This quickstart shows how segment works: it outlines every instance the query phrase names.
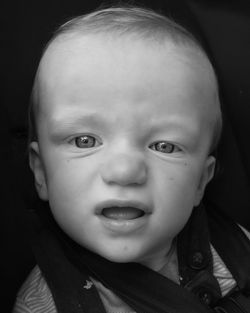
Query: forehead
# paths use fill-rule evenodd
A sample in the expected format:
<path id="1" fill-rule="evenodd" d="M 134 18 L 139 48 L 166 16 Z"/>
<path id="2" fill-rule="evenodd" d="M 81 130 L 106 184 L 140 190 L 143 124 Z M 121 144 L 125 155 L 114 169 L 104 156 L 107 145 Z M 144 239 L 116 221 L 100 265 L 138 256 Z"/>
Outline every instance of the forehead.
<path id="1" fill-rule="evenodd" d="M 74 34 L 65 36 L 61 35 L 51 43 L 41 61 L 39 68 L 40 77 L 46 76 L 46 81 L 52 81 L 58 75 L 60 79 L 69 78 L 73 71 L 89 70 L 94 71 L 98 66 L 100 70 L 109 68 L 112 72 L 119 64 L 119 67 L 125 66 L 143 65 L 149 65 L 143 70 L 155 70 L 151 66 L 164 68 L 168 71 L 175 67 L 184 67 L 187 65 L 193 68 L 194 71 L 206 73 L 206 78 L 210 78 L 213 84 L 214 76 L 212 68 L 207 59 L 197 46 L 184 44 L 177 44 L 171 39 L 166 36 L 165 40 L 160 41 L 152 38 L 148 39 L 139 38 L 138 35 L 130 36 L 126 35 L 121 37 L 100 34 L 90 35 L 81 35 Z M 64 75 L 61 75 L 62 70 Z"/>
<path id="2" fill-rule="evenodd" d="M 191 110 L 207 118 L 212 117 L 215 108 L 216 86 L 212 67 L 202 53 L 192 47 L 176 45 L 170 39 L 160 44 L 155 41 L 135 40 L 131 38 L 114 39 L 108 36 L 88 35 L 84 36 L 75 36 L 67 38 L 60 38 L 50 45 L 44 56 L 39 67 L 38 82 L 39 110 L 49 117 L 52 112 L 59 114 L 63 110 L 78 111 L 94 104 L 97 110 L 104 111 L 108 109 L 109 105 L 114 105 L 125 112 L 130 103 L 136 111 L 141 110 L 145 113 L 145 104 L 150 115 L 159 115 L 159 109 L 167 109 L 160 114 L 183 114 Z M 163 108 L 161 104 L 157 110 L 157 104 L 162 102 L 164 98 L 169 104 Z M 191 107 L 187 103 L 187 98 L 194 102 Z M 138 103 L 144 103 L 143 107 Z"/>

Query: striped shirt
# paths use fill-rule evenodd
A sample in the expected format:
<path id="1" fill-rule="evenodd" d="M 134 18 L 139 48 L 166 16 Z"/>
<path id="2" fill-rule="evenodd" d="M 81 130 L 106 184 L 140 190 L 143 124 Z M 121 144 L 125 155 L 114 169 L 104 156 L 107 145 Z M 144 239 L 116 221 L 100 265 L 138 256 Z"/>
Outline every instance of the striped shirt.
<path id="1" fill-rule="evenodd" d="M 36 266 L 31 272 L 18 293 L 15 305 L 12 313 L 57 313 L 56 307 L 50 290 L 38 266 Z M 105 287 L 99 282 L 91 278 L 91 281 L 87 281 L 83 288 L 90 288 L 94 285 L 97 289 L 107 313 L 136 313 L 125 303 L 111 291 Z M 224 296 L 237 285 L 228 269 L 212 245 L 211 249 L 213 260 L 213 273 L 217 280 L 220 286 L 223 297 Z M 250 240 L 250 233 L 242 228 L 246 235 Z"/>

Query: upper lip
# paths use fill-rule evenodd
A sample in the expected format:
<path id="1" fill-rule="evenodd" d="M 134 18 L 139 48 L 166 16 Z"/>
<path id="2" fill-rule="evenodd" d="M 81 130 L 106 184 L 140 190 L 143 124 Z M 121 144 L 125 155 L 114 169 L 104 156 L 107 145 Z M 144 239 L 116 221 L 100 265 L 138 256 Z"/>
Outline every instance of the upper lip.
<path id="1" fill-rule="evenodd" d="M 95 211 L 96 214 L 99 215 L 101 214 L 103 209 L 105 208 L 112 207 L 133 207 L 142 210 L 144 213 L 149 214 L 151 213 L 149 206 L 140 201 L 136 200 L 130 200 L 112 199 L 108 199 L 97 204 Z"/>

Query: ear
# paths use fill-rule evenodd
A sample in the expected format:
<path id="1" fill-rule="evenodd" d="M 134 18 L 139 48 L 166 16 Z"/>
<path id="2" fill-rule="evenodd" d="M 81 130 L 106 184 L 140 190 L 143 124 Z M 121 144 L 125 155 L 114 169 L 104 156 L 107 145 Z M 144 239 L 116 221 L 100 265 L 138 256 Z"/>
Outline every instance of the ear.
<path id="1" fill-rule="evenodd" d="M 208 157 L 204 165 L 203 171 L 201 176 L 199 184 L 197 190 L 195 199 L 194 206 L 198 206 L 200 203 L 203 197 L 205 190 L 206 187 L 210 180 L 213 178 L 215 169 L 216 160 L 214 156 L 208 156 Z"/>
<path id="2" fill-rule="evenodd" d="M 41 158 L 38 142 L 34 141 L 30 143 L 29 150 L 29 163 L 30 167 L 34 174 L 35 182 L 36 189 L 40 198 L 45 201 L 48 200 L 48 195 L 46 179 L 44 168 Z"/>

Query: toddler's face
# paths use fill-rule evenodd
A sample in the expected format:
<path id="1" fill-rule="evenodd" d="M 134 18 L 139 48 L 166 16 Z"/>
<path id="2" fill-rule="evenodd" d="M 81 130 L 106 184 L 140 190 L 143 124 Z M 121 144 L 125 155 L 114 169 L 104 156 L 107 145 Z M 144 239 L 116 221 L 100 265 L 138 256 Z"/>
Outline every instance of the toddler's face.
<path id="1" fill-rule="evenodd" d="M 52 44 L 42 61 L 37 92 L 39 99 L 38 136 L 39 144 L 32 142 L 31 147 L 31 165 L 34 171 L 40 196 L 43 200 L 49 200 L 54 217 L 65 232 L 81 245 L 111 260 L 119 262 L 140 262 L 153 268 L 156 259 L 167 252 L 173 239 L 180 231 L 188 219 L 194 206 L 200 202 L 205 186 L 212 176 L 214 167 L 214 158 L 208 155 L 212 134 L 212 112 L 215 107 L 215 88 L 208 73 L 206 63 L 201 56 L 187 48 L 185 52 L 171 43 L 160 46 L 126 39 L 115 41 L 93 37 L 76 38 Z"/>

